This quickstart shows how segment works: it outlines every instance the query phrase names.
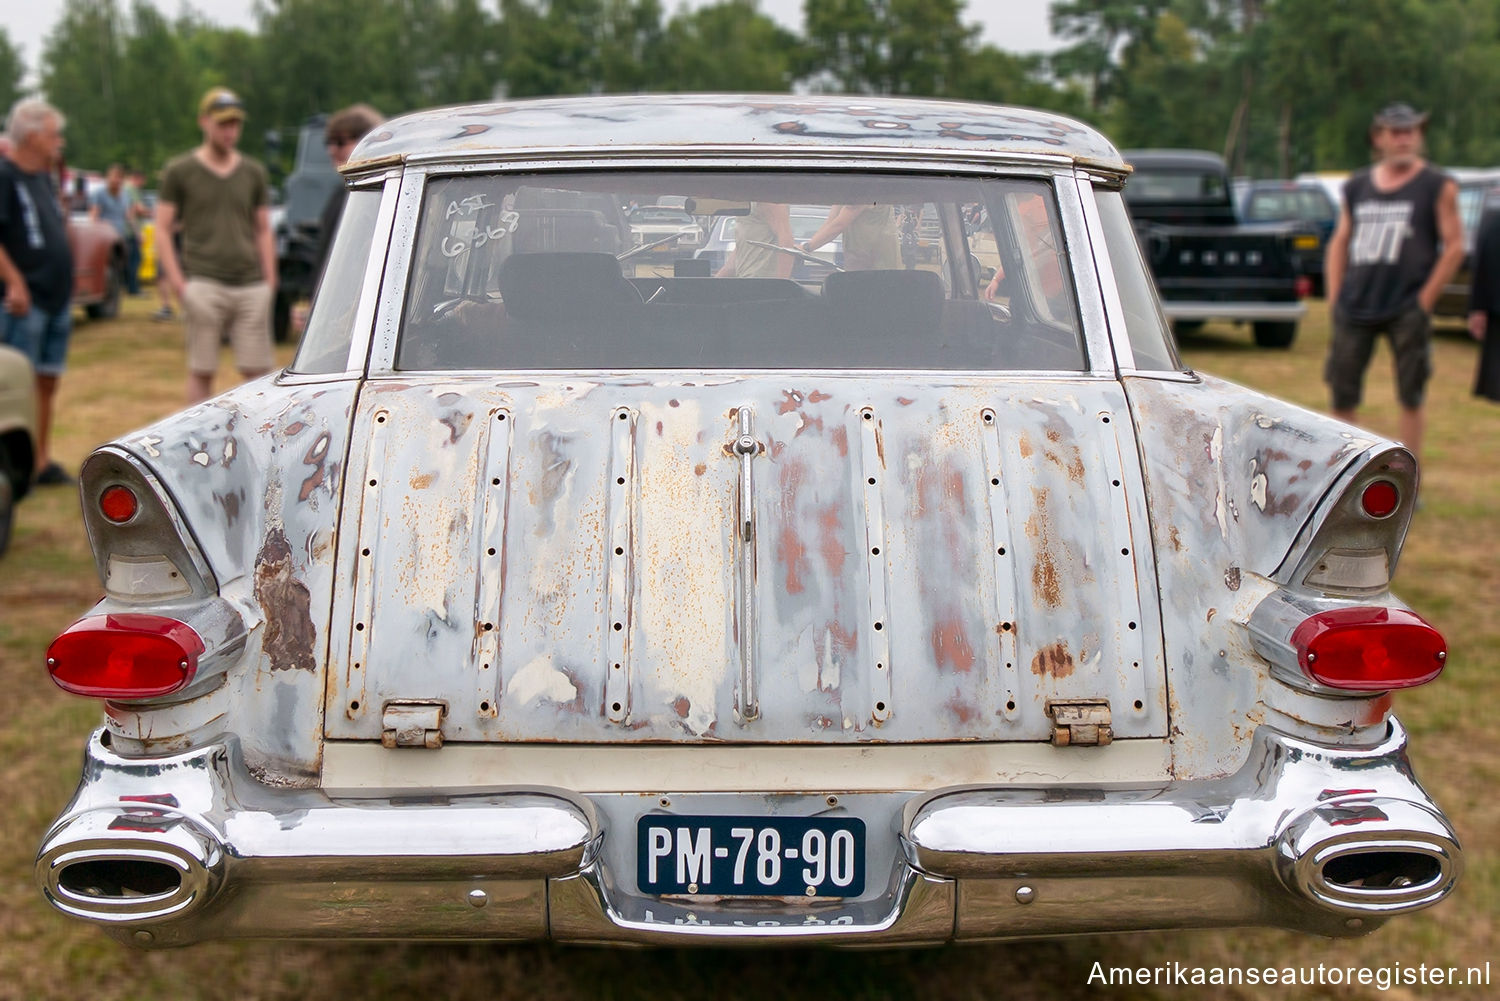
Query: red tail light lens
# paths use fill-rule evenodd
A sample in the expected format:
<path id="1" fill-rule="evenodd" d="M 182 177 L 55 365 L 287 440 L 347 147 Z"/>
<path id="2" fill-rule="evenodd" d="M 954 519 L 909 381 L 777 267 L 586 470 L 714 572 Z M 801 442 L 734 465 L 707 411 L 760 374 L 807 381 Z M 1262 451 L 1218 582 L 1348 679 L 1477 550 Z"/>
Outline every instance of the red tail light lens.
<path id="1" fill-rule="evenodd" d="M 1355 607 L 1322 612 L 1301 622 L 1290 638 L 1304 673 L 1318 683 L 1334 688 L 1359 691 L 1378 691 L 1422 685 L 1438 677 L 1446 661 L 1446 642 L 1439 632 L 1416 614 L 1402 609 L 1375 607 Z"/>
<path id="2" fill-rule="evenodd" d="M 113 485 L 104 489 L 99 498 L 100 512 L 111 522 L 121 524 L 128 522 L 135 516 L 139 508 L 139 503 L 135 493 L 125 486 Z"/>
<path id="3" fill-rule="evenodd" d="M 177 620 L 146 614 L 108 614 L 89 616 L 77 621 L 53 641 L 47 652 L 47 667 L 53 681 L 65 690 L 78 695 L 115 699 L 139 699 L 163 696 L 184 688 L 192 679 L 205 644 L 193 628 Z"/>
<path id="4" fill-rule="evenodd" d="M 1300 275 L 1295 279 L 1294 292 L 1295 296 L 1299 299 L 1309 298 L 1313 290 L 1311 279 L 1305 275 Z"/>
<path id="5" fill-rule="evenodd" d="M 1399 505 L 1400 495 L 1395 484 L 1387 480 L 1377 480 L 1367 485 L 1361 496 L 1361 505 L 1366 514 L 1374 518 L 1385 518 L 1392 514 Z"/>

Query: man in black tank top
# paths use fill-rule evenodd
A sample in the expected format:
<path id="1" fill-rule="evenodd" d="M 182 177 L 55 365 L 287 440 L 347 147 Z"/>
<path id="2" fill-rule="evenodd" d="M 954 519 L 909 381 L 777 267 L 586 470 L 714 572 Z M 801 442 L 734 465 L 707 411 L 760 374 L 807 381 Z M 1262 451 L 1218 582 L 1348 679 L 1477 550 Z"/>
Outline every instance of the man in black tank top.
<path id="1" fill-rule="evenodd" d="M 1401 407 L 1400 438 L 1415 453 L 1419 453 L 1425 424 L 1423 404 L 1431 367 L 1431 313 L 1442 290 L 1462 262 L 1464 252 L 1456 183 L 1421 157 L 1427 116 L 1404 104 L 1392 104 L 1376 114 L 1369 134 L 1378 159 L 1372 167 L 1355 173 L 1345 185 L 1339 222 L 1326 251 L 1325 280 L 1334 328 L 1325 370 L 1335 416 L 1354 423 L 1365 375 L 1377 338 L 1384 333 L 1391 340 Z"/>

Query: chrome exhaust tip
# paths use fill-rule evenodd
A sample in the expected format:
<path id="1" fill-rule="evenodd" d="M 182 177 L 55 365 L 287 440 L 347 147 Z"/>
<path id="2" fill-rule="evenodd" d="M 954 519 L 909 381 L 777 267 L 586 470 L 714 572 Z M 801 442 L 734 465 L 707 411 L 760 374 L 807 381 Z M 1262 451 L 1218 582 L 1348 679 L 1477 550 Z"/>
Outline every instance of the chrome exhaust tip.
<path id="1" fill-rule="evenodd" d="M 1450 893 L 1461 873 L 1461 852 L 1455 835 L 1441 816 L 1425 805 L 1387 798 L 1347 798 L 1328 801 L 1301 816 L 1287 830 L 1280 841 L 1280 872 L 1287 885 L 1327 907 L 1348 913 L 1395 914 L 1431 906 Z"/>
<path id="2" fill-rule="evenodd" d="M 104 923 L 137 923 L 179 916 L 208 902 L 221 884 L 223 853 L 218 841 L 185 816 L 157 811 L 149 818 L 115 809 L 102 809 L 76 816 L 50 834 L 38 859 L 36 871 L 41 890 L 51 904 L 69 915 Z"/>

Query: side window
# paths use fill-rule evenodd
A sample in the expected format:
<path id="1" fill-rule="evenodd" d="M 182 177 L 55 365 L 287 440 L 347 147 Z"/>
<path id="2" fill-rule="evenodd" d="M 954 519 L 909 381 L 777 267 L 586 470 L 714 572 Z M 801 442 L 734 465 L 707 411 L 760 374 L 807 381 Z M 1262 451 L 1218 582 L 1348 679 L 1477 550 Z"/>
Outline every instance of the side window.
<path id="1" fill-rule="evenodd" d="M 363 189 L 349 193 L 321 280 L 317 288 L 298 352 L 290 370 L 302 374 L 328 374 L 344 372 L 354 332 L 353 326 L 370 252 L 384 253 L 384 241 L 375 241 L 375 228 L 382 196 L 380 189 Z"/>
<path id="2" fill-rule="evenodd" d="M 1184 367 L 1180 360 L 1143 259 L 1123 198 L 1119 192 L 1095 189 L 1109 260 L 1105 266 L 1111 267 L 1125 315 L 1126 329 L 1138 371 L 1182 371 Z"/>

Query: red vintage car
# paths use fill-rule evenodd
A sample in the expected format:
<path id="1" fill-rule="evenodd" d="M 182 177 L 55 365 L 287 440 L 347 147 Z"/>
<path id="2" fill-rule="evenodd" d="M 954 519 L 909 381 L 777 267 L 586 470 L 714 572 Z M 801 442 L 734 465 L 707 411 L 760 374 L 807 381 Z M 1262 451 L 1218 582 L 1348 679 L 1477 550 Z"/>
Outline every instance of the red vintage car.
<path id="1" fill-rule="evenodd" d="M 74 283 L 73 304 L 84 308 L 90 318 L 107 318 L 117 315 L 125 278 L 126 256 L 124 242 L 111 224 L 102 220 L 91 220 L 86 212 L 73 212 L 68 222 L 68 238 L 74 261 Z"/>

